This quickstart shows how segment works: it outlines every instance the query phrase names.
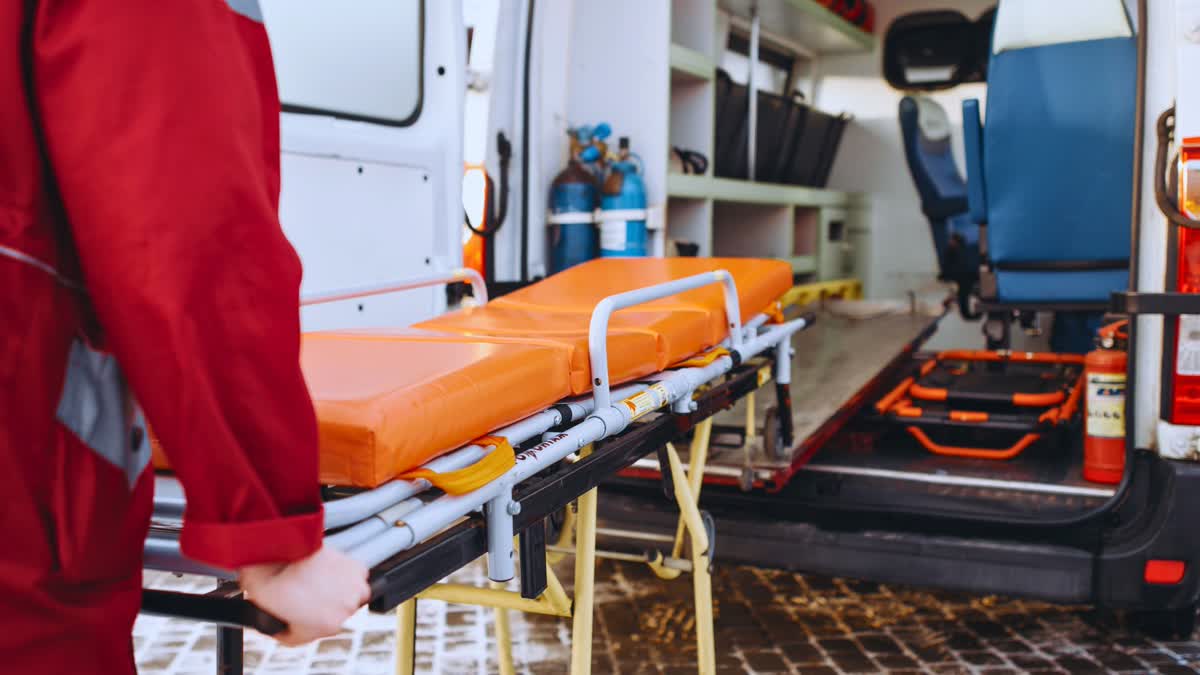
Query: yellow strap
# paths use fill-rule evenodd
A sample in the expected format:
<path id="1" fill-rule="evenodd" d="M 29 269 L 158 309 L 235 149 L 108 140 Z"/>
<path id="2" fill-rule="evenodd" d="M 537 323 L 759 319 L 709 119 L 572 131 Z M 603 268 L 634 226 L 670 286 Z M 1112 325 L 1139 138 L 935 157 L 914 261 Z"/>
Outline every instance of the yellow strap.
<path id="1" fill-rule="evenodd" d="M 423 468 L 417 469 L 401 474 L 400 479 L 410 479 L 424 478 L 438 488 L 451 495 L 459 495 L 468 493 L 480 488 L 502 475 L 515 465 L 515 452 L 508 440 L 498 436 L 489 436 L 475 440 L 474 444 L 483 447 L 494 446 L 494 449 L 473 465 L 451 472 L 439 473 Z"/>
<path id="2" fill-rule="evenodd" d="M 674 367 L 703 367 L 709 365 L 719 358 L 731 354 L 726 348 L 716 348 L 703 355 L 696 357 L 677 363 Z"/>

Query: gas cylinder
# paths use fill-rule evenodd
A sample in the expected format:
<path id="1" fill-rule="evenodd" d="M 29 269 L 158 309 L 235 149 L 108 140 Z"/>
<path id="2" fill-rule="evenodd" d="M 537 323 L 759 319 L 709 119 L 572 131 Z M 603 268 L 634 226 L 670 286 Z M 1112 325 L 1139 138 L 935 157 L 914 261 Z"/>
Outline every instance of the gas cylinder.
<path id="1" fill-rule="evenodd" d="M 1126 320 L 1103 326 L 1098 332 L 1097 348 L 1085 356 L 1085 384 L 1086 388 L 1083 475 L 1086 480 L 1099 483 L 1118 484 L 1123 476 L 1125 460 L 1125 413 L 1127 346 Z"/>
<path id="2" fill-rule="evenodd" d="M 599 219 L 601 257 L 643 257 L 647 255 L 646 191 L 639 167 L 629 151 L 629 139 L 623 136 L 619 141 L 618 160 L 612 163 L 602 189 Z"/>
<path id="3" fill-rule="evenodd" d="M 579 160 L 573 157 L 552 183 L 548 221 L 552 228 L 552 248 L 551 263 L 552 271 L 557 272 L 596 257 L 598 244 L 594 223 L 597 192 L 595 178 L 592 173 L 585 169 Z"/>

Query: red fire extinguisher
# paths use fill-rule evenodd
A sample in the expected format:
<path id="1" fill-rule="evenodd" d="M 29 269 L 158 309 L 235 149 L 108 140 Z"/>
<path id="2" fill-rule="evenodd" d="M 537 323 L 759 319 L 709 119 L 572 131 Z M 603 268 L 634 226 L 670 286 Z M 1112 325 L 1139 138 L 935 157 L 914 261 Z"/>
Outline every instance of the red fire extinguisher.
<path id="1" fill-rule="evenodd" d="M 1118 484 L 1123 476 L 1125 460 L 1125 412 L 1127 349 L 1128 338 L 1126 328 L 1128 322 L 1123 320 L 1103 327 L 1098 331 L 1098 347 L 1085 356 L 1086 415 L 1085 424 L 1083 477 L 1087 480 L 1098 483 Z"/>

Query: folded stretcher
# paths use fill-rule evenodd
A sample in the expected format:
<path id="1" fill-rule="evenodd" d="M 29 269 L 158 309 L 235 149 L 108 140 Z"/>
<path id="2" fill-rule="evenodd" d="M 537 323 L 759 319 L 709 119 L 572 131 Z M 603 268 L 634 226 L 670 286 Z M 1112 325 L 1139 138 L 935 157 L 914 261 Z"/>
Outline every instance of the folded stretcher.
<path id="1" fill-rule="evenodd" d="M 317 410 L 320 435 L 320 476 L 341 498 L 326 501 L 326 542 L 374 568 L 372 587 L 388 598 L 387 610 L 421 590 L 383 567 L 403 563 L 404 552 L 439 543 L 447 528 L 480 511 L 484 518 L 489 578 L 502 582 L 515 577 L 513 537 L 531 522 L 523 507 L 536 502 L 541 510 L 561 508 L 604 479 L 678 435 L 763 383 L 771 365 L 785 390 L 790 377 L 790 337 L 811 323 L 811 317 L 784 322 L 778 301 L 791 287 L 791 267 L 781 261 L 683 258 L 677 259 L 606 259 L 587 263 L 488 303 L 479 277 L 435 278 L 310 298 L 309 304 L 458 280 L 473 281 L 477 304 L 403 329 L 326 331 L 303 335 L 302 367 Z M 148 567 L 223 575 L 182 559 L 170 529 L 158 529 L 146 544 Z M 536 480 L 569 459 L 581 489 L 549 491 Z M 182 513 L 182 494 L 156 496 L 156 515 L 165 517 Z M 148 610 L 178 615 L 180 606 L 147 591 Z M 673 426 L 644 422 L 656 411 L 680 418 Z M 584 459 L 592 443 L 618 436 L 626 443 L 609 441 Z M 164 455 L 156 452 L 155 467 L 169 471 Z M 408 584 L 403 592 L 384 588 L 391 582 Z M 582 475 L 589 466 L 604 475 Z"/>
<path id="2" fill-rule="evenodd" d="M 939 455 L 981 459 L 1003 460 L 1015 457 L 1048 434 L 1062 430 L 1077 421 L 1083 381 L 1083 357 L 1071 354 L 1019 353 L 988 351 L 947 351 L 924 363 L 916 376 L 907 378 L 876 403 L 876 410 L 887 422 L 904 427 L 926 450 Z"/>

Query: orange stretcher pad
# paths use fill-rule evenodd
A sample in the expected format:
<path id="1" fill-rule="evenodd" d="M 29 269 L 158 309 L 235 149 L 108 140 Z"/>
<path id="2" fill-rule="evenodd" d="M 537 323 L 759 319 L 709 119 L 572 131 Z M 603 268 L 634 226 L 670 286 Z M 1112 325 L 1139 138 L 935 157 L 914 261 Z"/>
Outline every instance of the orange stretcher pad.
<path id="1" fill-rule="evenodd" d="M 743 321 L 771 309 L 792 284 L 792 270 L 786 262 L 750 259 L 671 258 L 667 259 L 604 259 L 587 262 L 484 305 L 452 312 L 407 328 L 316 332 L 303 335 L 301 365 L 317 411 L 321 449 L 320 478 L 323 484 L 369 488 L 377 486 L 495 430 L 546 409 L 565 398 L 592 392 L 587 331 L 594 306 L 607 296 L 715 270 L 726 269 L 735 278 Z M 722 286 L 713 285 L 614 313 L 610 323 L 608 346 L 611 383 L 618 384 L 664 370 L 718 344 L 727 334 Z M 164 456 L 155 452 L 155 467 L 167 468 Z"/>

